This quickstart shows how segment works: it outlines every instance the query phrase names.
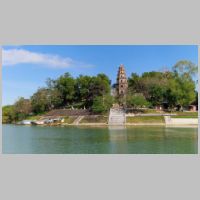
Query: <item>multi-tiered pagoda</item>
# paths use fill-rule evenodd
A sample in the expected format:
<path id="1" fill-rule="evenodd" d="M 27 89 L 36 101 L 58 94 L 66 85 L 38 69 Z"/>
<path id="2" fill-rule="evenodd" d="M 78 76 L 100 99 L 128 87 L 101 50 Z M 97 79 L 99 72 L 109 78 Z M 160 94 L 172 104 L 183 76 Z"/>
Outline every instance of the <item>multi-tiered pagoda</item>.
<path id="1" fill-rule="evenodd" d="M 117 77 L 117 93 L 119 97 L 124 97 L 126 95 L 128 87 L 128 84 L 125 71 L 124 65 L 121 64 L 119 67 Z"/>

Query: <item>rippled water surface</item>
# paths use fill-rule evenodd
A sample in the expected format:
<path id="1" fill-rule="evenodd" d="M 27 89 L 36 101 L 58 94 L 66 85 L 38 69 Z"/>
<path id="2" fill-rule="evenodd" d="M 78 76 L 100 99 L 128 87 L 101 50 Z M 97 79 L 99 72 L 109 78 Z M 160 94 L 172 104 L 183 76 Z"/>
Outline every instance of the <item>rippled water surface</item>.
<path id="1" fill-rule="evenodd" d="M 192 154 L 197 153 L 198 149 L 197 132 L 197 128 L 178 128 L 156 127 L 151 127 L 143 126 L 145 127 L 115 128 L 111 128 L 103 127 L 105 128 L 77 127 L 48 127 L 26 126 L 3 125 L 3 132 L 2 149 L 3 153 L 10 153 L 25 154 L 29 153 L 34 154 L 40 153 L 41 154 L 64 154 L 68 153 L 73 154 L 77 153 L 80 154 L 134 154 L 134 153 L 141 154 L 167 154 L 176 153 Z"/>

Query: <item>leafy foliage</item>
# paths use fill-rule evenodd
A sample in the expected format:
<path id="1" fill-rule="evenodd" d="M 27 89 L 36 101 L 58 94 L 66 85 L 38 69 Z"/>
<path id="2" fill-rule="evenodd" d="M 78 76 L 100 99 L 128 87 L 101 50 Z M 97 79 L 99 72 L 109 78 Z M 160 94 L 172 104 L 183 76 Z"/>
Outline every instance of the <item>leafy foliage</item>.
<path id="1" fill-rule="evenodd" d="M 140 76 L 134 73 L 130 75 L 132 76 L 128 79 L 129 87 L 129 94 L 142 93 L 148 102 L 153 106 L 160 105 L 164 103 L 171 109 L 172 109 L 178 106 L 179 108 L 186 107 L 195 101 L 196 96 L 195 95 L 195 84 L 194 77 L 197 72 L 197 66 L 189 61 L 184 60 L 178 62 L 172 67 L 172 71 L 158 72 L 145 72 Z"/>
<path id="2" fill-rule="evenodd" d="M 56 80 L 48 78 L 46 82 L 46 87 L 40 88 L 32 95 L 30 99 L 19 98 L 13 106 L 3 106 L 3 123 L 9 123 L 13 122 L 57 108 L 86 108 L 93 111 L 95 113 L 103 113 L 107 112 L 115 101 L 123 105 L 127 105 L 129 107 L 137 108 L 161 105 L 164 103 L 171 109 L 177 107 L 181 108 L 186 107 L 192 103 L 198 104 L 198 94 L 195 90 L 195 83 L 194 78 L 197 72 L 197 66 L 193 63 L 187 60 L 183 60 L 178 62 L 172 67 L 172 71 L 158 72 L 153 71 L 151 72 L 145 72 L 140 76 L 135 73 L 132 73 L 128 80 L 128 94 L 121 99 L 117 98 L 115 99 L 110 95 L 111 91 L 111 82 L 108 77 L 102 73 L 95 76 L 85 76 L 81 75 L 76 78 L 72 77 L 68 72 L 55 79 Z"/>
<path id="3" fill-rule="evenodd" d="M 25 99 L 22 97 L 18 99 L 19 100 L 15 102 L 14 106 L 14 110 L 15 116 L 17 120 L 23 120 L 25 118 L 31 113 L 32 109 L 31 101 L 29 99 Z"/>
<path id="4" fill-rule="evenodd" d="M 182 60 L 178 62 L 173 66 L 173 71 L 178 74 L 182 76 L 188 77 L 188 78 L 197 74 L 198 70 L 198 66 L 191 62 L 191 61 L 186 60 Z"/>
<path id="5" fill-rule="evenodd" d="M 11 123 L 17 120 L 16 119 L 15 109 L 13 105 L 9 105 L 7 106 L 3 106 L 2 111 L 2 123 Z"/>
<path id="6" fill-rule="evenodd" d="M 92 111 L 95 113 L 104 113 L 108 111 L 111 107 L 113 103 L 113 97 L 109 95 L 105 95 L 107 96 L 99 96 L 95 97 L 94 102 L 92 106 Z"/>
<path id="7" fill-rule="evenodd" d="M 139 108 L 148 106 L 149 104 L 145 98 L 142 94 L 137 94 L 133 95 L 129 95 L 127 98 L 127 105 L 128 107 Z"/>

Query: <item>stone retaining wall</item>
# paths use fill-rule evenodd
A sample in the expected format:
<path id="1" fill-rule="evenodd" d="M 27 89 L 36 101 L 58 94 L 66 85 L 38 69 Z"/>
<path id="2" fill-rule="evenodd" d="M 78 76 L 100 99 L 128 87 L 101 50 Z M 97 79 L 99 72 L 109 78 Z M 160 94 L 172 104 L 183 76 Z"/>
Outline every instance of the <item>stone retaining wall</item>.
<path id="1" fill-rule="evenodd" d="M 177 118 L 165 117 L 165 121 L 166 125 L 198 125 L 198 118 Z"/>

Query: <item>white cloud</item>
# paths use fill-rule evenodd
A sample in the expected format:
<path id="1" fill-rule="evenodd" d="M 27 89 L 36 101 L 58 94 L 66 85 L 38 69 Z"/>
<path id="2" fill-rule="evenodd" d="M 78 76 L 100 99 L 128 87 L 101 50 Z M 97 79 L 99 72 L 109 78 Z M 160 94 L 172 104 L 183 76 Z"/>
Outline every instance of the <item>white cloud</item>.
<path id="1" fill-rule="evenodd" d="M 19 64 L 42 64 L 45 66 L 56 68 L 66 68 L 71 67 L 77 65 L 83 65 L 83 63 L 78 62 L 71 59 L 72 58 L 67 58 L 61 57 L 57 55 L 46 54 L 28 51 L 29 50 L 19 49 L 3 49 L 2 52 L 2 65 L 5 66 L 11 66 Z"/>

